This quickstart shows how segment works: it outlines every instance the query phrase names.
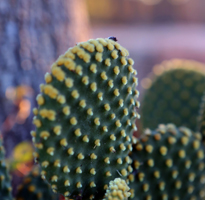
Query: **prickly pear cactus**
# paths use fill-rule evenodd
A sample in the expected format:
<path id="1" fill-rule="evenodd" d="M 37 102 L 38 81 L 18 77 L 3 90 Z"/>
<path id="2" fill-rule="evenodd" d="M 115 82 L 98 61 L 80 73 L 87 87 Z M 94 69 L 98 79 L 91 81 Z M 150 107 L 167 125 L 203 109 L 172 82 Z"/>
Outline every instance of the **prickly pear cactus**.
<path id="1" fill-rule="evenodd" d="M 114 181 L 110 181 L 109 186 L 106 191 L 106 192 L 105 196 L 103 200 L 127 200 L 128 198 L 131 194 L 129 191 L 130 189 L 127 184 L 126 181 L 120 178 L 116 178 Z"/>
<path id="2" fill-rule="evenodd" d="M 154 67 L 151 75 L 141 81 L 142 85 L 145 89 L 141 102 L 141 111 L 140 109 L 142 127 L 154 129 L 158 124 L 163 123 L 173 123 L 177 126 L 185 126 L 195 131 L 197 130 L 197 119 L 199 107 L 205 86 L 205 65 L 199 63 L 194 61 L 186 60 L 169 60 L 171 61 L 166 61 L 161 64 Z"/>
<path id="3" fill-rule="evenodd" d="M 133 172 L 129 175 L 131 199 L 140 200 L 148 199 L 157 200 L 162 199 L 185 200 L 202 199 L 205 195 L 205 165 L 204 150 L 199 133 L 193 133 L 190 129 L 183 127 L 177 128 L 172 123 L 167 125 L 160 125 L 159 128 L 154 131 L 146 130 L 143 136 L 133 146 L 133 151 L 130 156 L 133 160 Z"/>
<path id="4" fill-rule="evenodd" d="M 202 141 L 205 142 L 205 92 L 202 98 L 202 101 L 200 107 L 198 119 L 198 130 L 202 135 Z"/>
<path id="5" fill-rule="evenodd" d="M 50 183 L 53 190 L 71 198 L 95 199 L 103 197 L 109 182 L 115 178 L 119 177 L 126 178 L 127 174 L 132 171 L 128 154 L 132 149 L 131 139 L 133 129 L 135 129 L 135 118 L 139 116 L 135 109 L 139 104 L 136 99 L 138 94 L 136 87 L 137 83 L 136 72 L 132 66 L 134 62 L 131 58 L 128 58 L 128 51 L 116 42 L 110 39 L 97 39 L 77 44 L 75 47 L 71 48 L 54 63 L 51 68 L 51 73 L 46 73 L 45 78 L 46 84 L 41 85 L 41 93 L 37 97 L 37 101 L 39 105 L 38 109 L 34 109 L 35 116 L 33 122 L 36 126 L 36 131 L 31 133 L 36 147 L 36 151 L 35 156 L 42 168 L 42 176 Z"/>
<path id="6" fill-rule="evenodd" d="M 33 200 L 57 200 L 59 199 L 58 195 L 54 194 L 52 190 L 48 184 L 42 179 L 38 168 L 34 168 L 30 174 L 24 178 L 24 179 L 22 184 L 18 186 L 18 191 L 16 196 L 16 200 L 28 200 L 26 199 Z"/>
<path id="7" fill-rule="evenodd" d="M 10 179 L 7 168 L 5 161 L 5 152 L 2 142 L 1 133 L 0 135 L 0 199 L 3 200 L 10 200 L 12 199 L 11 190 L 12 190 L 11 185 Z"/>

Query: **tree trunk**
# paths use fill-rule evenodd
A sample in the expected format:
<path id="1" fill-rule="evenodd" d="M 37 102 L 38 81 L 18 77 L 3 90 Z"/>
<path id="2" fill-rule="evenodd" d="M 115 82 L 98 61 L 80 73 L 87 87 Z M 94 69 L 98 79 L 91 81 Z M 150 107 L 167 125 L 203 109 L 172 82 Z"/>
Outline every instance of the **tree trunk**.
<path id="1" fill-rule="evenodd" d="M 9 156 L 12 150 L 15 145 L 23 140 L 31 140 L 30 132 L 33 128 L 32 121 L 32 108 L 36 106 L 35 98 L 39 91 L 39 84 L 43 82 L 44 71 L 48 71 L 50 66 L 54 60 L 77 42 L 83 41 L 89 38 L 89 25 L 86 7 L 84 0 L 1 0 L 0 3 L 0 129 L 3 134 L 5 148 Z"/>

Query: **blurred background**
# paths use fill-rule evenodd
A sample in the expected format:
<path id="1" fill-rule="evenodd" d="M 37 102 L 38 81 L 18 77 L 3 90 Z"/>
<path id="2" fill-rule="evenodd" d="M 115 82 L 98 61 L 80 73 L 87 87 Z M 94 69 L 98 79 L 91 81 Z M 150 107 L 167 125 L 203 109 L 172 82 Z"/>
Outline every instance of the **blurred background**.
<path id="1" fill-rule="evenodd" d="M 135 66 L 138 71 L 139 83 L 141 82 L 142 78 L 148 74 L 153 66 L 160 63 L 164 60 L 175 58 L 193 59 L 201 62 L 205 62 L 204 51 L 205 53 L 205 13 L 203 10 L 205 6 L 205 1 L 201 0 L 102 0 L 104 1 L 87 0 L 87 5 L 90 18 L 92 37 L 106 37 L 112 35 L 117 37 L 118 41 L 130 51 L 130 55 L 135 61 Z M 141 84 L 138 89 L 141 91 Z"/>
<path id="2" fill-rule="evenodd" d="M 149 73 L 154 65 L 173 58 L 177 58 L 192 59 L 201 62 L 205 62 L 205 11 L 205 0 L 97 0 L 34 0 L 0 0 L 0 72 L 1 76 L 0 83 L 0 130 L 2 133 L 6 150 L 6 155 L 11 166 L 11 171 L 17 178 L 13 180 L 14 184 L 22 177 L 29 172 L 33 163 L 31 138 L 30 131 L 34 128 L 32 124 L 32 108 L 36 106 L 35 98 L 39 91 L 39 84 L 43 82 L 43 76 L 46 71 L 49 71 L 50 65 L 63 53 L 70 47 L 74 45 L 78 42 L 85 41 L 92 38 L 115 36 L 120 44 L 127 48 L 135 62 L 134 66 L 138 72 L 139 84 L 138 89 L 142 92 L 141 80 Z"/>

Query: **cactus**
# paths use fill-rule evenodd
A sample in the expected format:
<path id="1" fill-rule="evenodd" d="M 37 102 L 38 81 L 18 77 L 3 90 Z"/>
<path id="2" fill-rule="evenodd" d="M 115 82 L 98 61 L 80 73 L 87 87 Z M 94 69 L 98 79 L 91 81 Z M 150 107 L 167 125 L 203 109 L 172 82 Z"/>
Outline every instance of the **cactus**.
<path id="1" fill-rule="evenodd" d="M 12 188 L 11 187 L 10 176 L 9 176 L 7 167 L 5 161 L 5 152 L 2 142 L 1 134 L 0 136 L 0 199 L 3 200 L 11 200 L 12 198 L 11 192 Z"/>
<path id="2" fill-rule="evenodd" d="M 25 177 L 22 184 L 18 186 L 18 191 L 16 196 L 16 200 L 28 200 L 26 199 L 33 200 L 58 200 L 58 195 L 54 194 L 49 186 L 41 177 L 39 171 L 39 169 L 35 167 L 30 173 L 30 174 Z"/>
<path id="3" fill-rule="evenodd" d="M 130 188 L 128 186 L 125 180 L 124 180 L 120 178 L 116 178 L 114 181 L 110 181 L 109 186 L 106 191 L 106 192 L 105 196 L 103 200 L 127 200 L 128 198 L 131 194 L 129 191 Z"/>
<path id="4" fill-rule="evenodd" d="M 198 119 L 198 130 L 202 135 L 202 141 L 205 142 L 205 93 L 202 98 L 202 101 L 200 107 Z"/>
<path id="5" fill-rule="evenodd" d="M 197 119 L 200 102 L 202 97 L 205 86 L 205 67 L 204 65 L 194 61 L 184 60 L 173 60 L 164 62 L 160 65 L 158 65 L 153 68 L 153 73 L 149 77 L 142 80 L 142 84 L 146 89 L 143 96 L 140 110 L 142 127 L 154 129 L 158 124 L 165 123 L 173 123 L 177 126 L 185 126 L 189 128 L 194 131 L 198 130 L 197 129 Z"/>
<path id="6" fill-rule="evenodd" d="M 97 39 L 80 43 L 71 48 L 54 63 L 51 68 L 51 73 L 46 73 L 45 78 L 46 84 L 40 86 L 42 92 L 37 97 L 38 107 L 33 110 L 35 116 L 33 122 L 36 127 L 36 131 L 31 132 L 36 149 L 35 156 L 42 169 L 41 175 L 51 184 L 53 191 L 60 193 L 69 198 L 97 199 L 103 197 L 109 182 L 115 178 L 120 177 L 125 179 L 128 173 L 132 172 L 131 161 L 128 154 L 132 149 L 131 139 L 133 129 L 135 129 L 135 119 L 139 116 L 134 108 L 140 106 L 137 100 L 138 92 L 136 89 L 137 82 L 136 73 L 132 66 L 134 62 L 131 58 L 128 58 L 128 51 L 112 39 Z"/>
<path id="7" fill-rule="evenodd" d="M 172 124 L 160 125 L 159 128 L 154 131 L 146 130 L 143 136 L 134 144 L 131 156 L 133 160 L 133 167 L 134 171 L 129 176 L 131 192 L 131 199 L 140 200 L 148 199 L 157 200 L 161 199 L 186 200 L 200 199 L 204 197 L 205 193 L 204 189 L 205 185 L 205 169 L 204 149 L 201 140 L 200 133 L 194 133 L 189 129 L 184 127 L 176 128 L 176 126 Z"/>

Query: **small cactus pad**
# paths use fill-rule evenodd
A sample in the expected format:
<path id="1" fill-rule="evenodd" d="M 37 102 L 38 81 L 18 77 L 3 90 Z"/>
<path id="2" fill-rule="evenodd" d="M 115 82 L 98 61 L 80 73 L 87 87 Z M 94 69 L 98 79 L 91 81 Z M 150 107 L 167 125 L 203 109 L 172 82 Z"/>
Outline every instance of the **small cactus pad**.
<path id="1" fill-rule="evenodd" d="M 202 98 L 202 100 L 199 112 L 198 121 L 198 130 L 202 135 L 202 141 L 205 142 L 205 93 Z"/>
<path id="2" fill-rule="evenodd" d="M 173 124 L 161 125 L 154 131 L 146 130 L 144 134 L 133 146 L 133 152 L 130 154 L 133 161 L 133 172 L 129 175 L 131 199 L 140 200 L 148 199 L 157 200 L 184 200 L 201 199 L 205 194 L 205 167 L 204 150 L 199 133 L 193 133 L 190 129 L 183 127 L 177 128 Z"/>
<path id="3" fill-rule="evenodd" d="M 0 199 L 3 200 L 10 200 L 12 199 L 11 190 L 12 190 L 11 185 L 10 179 L 7 168 L 5 161 L 5 151 L 2 143 L 1 134 L 0 135 Z"/>
<path id="4" fill-rule="evenodd" d="M 103 197 L 105 191 L 109 182 L 120 176 L 126 178 L 127 174 L 132 170 L 128 154 L 132 149 L 131 139 L 133 130 L 136 128 L 135 121 L 139 114 L 134 109 L 140 105 L 137 100 L 138 92 L 136 89 L 137 82 L 136 73 L 132 66 L 134 62 L 131 58 L 128 58 L 128 51 L 122 47 L 116 42 L 110 39 L 95 39 L 80 43 L 76 47 L 71 48 L 54 63 L 51 68 L 51 73 L 46 73 L 45 78 L 46 84 L 41 85 L 41 94 L 37 95 L 37 100 L 39 107 L 34 109 L 35 116 L 33 122 L 36 126 L 36 131 L 31 132 L 36 149 L 35 156 L 42 168 L 42 176 L 50 183 L 53 190 L 71 198 L 77 198 L 77 195 L 84 199 Z"/>
<path id="5" fill-rule="evenodd" d="M 153 72 L 146 78 L 141 81 L 142 85 L 145 89 L 142 99 L 140 114 L 141 114 L 141 122 L 143 128 L 149 128 L 154 129 L 158 124 L 165 123 L 173 123 L 177 126 L 185 126 L 195 131 L 197 130 L 197 119 L 199 107 L 205 86 L 205 65 L 194 61 L 186 60 L 179 60 L 175 60 L 165 61 L 161 64 L 157 65 L 153 68 Z"/>
<path id="6" fill-rule="evenodd" d="M 58 195 L 54 194 L 48 183 L 47 183 L 42 179 L 38 168 L 34 168 L 30 174 L 25 177 L 22 184 L 18 186 L 18 191 L 16 196 L 16 200 L 53 200 L 57 200 L 59 199 Z"/>
<path id="7" fill-rule="evenodd" d="M 128 198 L 131 194 L 129 191 L 130 189 L 127 184 L 126 181 L 120 178 L 116 178 L 114 181 L 110 181 L 109 186 L 106 191 L 105 198 L 102 200 L 127 200 Z"/>

